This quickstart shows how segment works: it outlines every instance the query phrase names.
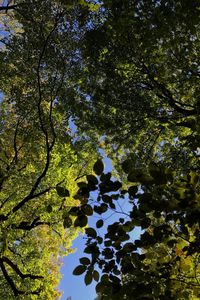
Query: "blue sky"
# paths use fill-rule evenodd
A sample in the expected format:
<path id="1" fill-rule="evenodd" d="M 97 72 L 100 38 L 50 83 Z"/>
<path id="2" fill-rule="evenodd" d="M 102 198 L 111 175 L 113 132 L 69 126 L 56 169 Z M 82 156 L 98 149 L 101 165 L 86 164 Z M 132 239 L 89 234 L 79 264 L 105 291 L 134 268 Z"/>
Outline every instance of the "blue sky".
<path id="1" fill-rule="evenodd" d="M 79 236 L 73 243 L 73 248 L 77 248 L 76 252 L 64 258 L 64 264 L 61 270 L 63 277 L 60 283 L 60 287 L 59 288 L 63 291 L 63 295 L 61 299 L 61 300 L 65 300 L 68 298 L 67 297 L 71 296 L 72 300 L 94 300 L 96 295 L 95 289 L 95 285 L 94 281 L 91 285 L 85 287 L 84 280 L 84 276 L 76 276 L 72 275 L 73 270 L 78 264 L 79 266 L 79 258 L 80 258 L 87 255 L 83 254 L 85 239 L 84 241 L 83 236 Z"/>

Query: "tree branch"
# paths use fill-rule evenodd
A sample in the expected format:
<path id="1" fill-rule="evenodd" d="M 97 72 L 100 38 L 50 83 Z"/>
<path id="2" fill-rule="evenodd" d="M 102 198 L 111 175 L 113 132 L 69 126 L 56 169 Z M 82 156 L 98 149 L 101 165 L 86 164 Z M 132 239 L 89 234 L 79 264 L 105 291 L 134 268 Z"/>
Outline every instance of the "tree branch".
<path id="1" fill-rule="evenodd" d="M 8 264 L 22 279 L 28 278 L 33 279 L 41 279 L 45 277 L 42 276 L 35 275 L 29 274 L 25 274 L 21 272 L 17 265 L 12 262 L 11 260 L 6 257 L 3 256 L 2 259 L 2 261 Z"/>
<path id="2" fill-rule="evenodd" d="M 9 276 L 7 271 L 3 263 L 2 259 L 0 259 L 0 266 L 3 274 L 6 280 L 10 286 L 15 296 L 17 296 L 21 294 L 24 294 L 24 292 L 20 290 L 17 289 L 14 283 L 14 282 L 10 276 Z"/>
<path id="3" fill-rule="evenodd" d="M 28 196 L 27 196 L 20 202 L 16 205 L 8 215 L 10 215 L 11 212 L 14 213 L 20 209 L 24 204 L 28 202 L 28 201 L 41 196 L 48 192 L 51 188 L 48 188 L 36 194 L 34 194 L 36 187 L 34 190 L 34 186 L 31 191 Z M 39 179 L 41 176 L 38 177 L 38 178 Z"/>
<path id="4" fill-rule="evenodd" d="M 189 116 L 196 115 L 197 113 L 196 109 L 186 109 L 179 106 L 177 104 L 184 106 L 184 103 L 180 103 L 180 102 L 175 100 L 170 90 L 165 87 L 164 84 L 163 84 L 159 82 L 153 77 L 148 68 L 144 63 L 143 65 L 144 71 L 145 71 L 151 81 L 153 82 L 154 86 L 152 86 L 152 90 L 155 86 L 161 93 L 161 95 L 159 92 L 155 94 L 160 98 L 166 100 L 167 100 L 168 104 L 177 112 L 182 114 L 185 116 Z M 149 86 L 151 86 L 150 83 Z M 192 106 L 190 105 L 189 105 L 190 107 Z"/>
<path id="5" fill-rule="evenodd" d="M 29 230 L 27 231 L 29 231 L 38 226 L 42 225 L 46 225 L 50 226 L 50 222 L 46 222 L 40 221 L 40 218 L 38 217 L 30 224 L 27 222 L 21 222 L 18 226 L 14 224 L 13 225 L 15 229 Z"/>
<path id="6" fill-rule="evenodd" d="M 12 10 L 17 8 L 18 7 L 22 5 L 22 3 L 20 4 L 11 5 L 9 6 L 10 5 L 2 6 L 0 7 L 0 11 L 5 11 L 7 13 L 8 10 Z"/>

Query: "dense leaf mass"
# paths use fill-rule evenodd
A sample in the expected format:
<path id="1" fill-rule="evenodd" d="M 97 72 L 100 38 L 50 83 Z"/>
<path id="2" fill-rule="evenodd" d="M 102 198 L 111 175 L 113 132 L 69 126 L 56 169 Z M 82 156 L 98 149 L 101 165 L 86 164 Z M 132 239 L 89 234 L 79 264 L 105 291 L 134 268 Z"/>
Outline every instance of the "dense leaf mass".
<path id="1" fill-rule="evenodd" d="M 62 257 L 72 252 L 71 243 L 79 232 L 86 232 L 85 256 L 79 259 L 79 265 L 72 271 L 74 275 L 84 275 L 85 286 L 96 281 L 96 291 L 101 299 L 196 300 L 200 298 L 200 271 L 199 260 L 200 238 L 199 231 L 200 209 L 200 175 L 199 171 L 200 141 L 200 120 L 199 79 L 200 75 L 199 48 L 200 1 L 180 0 L 117 0 L 113 1 L 15 0 L 0 4 L 0 173 L 0 299 L 16 299 L 33 300 L 60 299 L 61 293 L 57 287 L 59 283 Z M 100 155 L 109 157 L 112 163 L 112 172 L 107 172 L 105 161 Z M 88 221 L 95 214 L 95 225 L 89 227 Z M 136 231 L 141 233 L 135 237 Z"/>

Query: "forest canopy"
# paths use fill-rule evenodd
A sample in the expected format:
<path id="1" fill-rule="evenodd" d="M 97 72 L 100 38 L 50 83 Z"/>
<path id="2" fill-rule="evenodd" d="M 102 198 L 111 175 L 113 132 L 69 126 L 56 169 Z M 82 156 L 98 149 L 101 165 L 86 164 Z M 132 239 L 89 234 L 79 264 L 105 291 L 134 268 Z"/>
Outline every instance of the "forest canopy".
<path id="1" fill-rule="evenodd" d="M 200 1 L 178 0 L 117 0 L 113 1 L 18 0 L 14 1 L 1 1 L 0 10 L 0 115 L 0 299 L 60 299 L 61 293 L 58 288 L 62 258 L 72 252 L 71 243 L 81 231 L 86 235 L 85 257 L 80 258 L 80 264 L 72 271 L 74 275 L 83 275 L 86 286 L 96 280 L 96 291 L 101 299 L 147 299 L 158 300 L 182 299 L 195 300 L 200 298 L 200 271 L 199 260 L 200 238 L 199 231 L 200 209 L 200 193 L 199 164 L 200 148 L 199 51 Z M 106 173 L 102 153 L 112 161 L 112 171 Z M 94 214 L 97 219 L 96 226 L 88 228 L 88 221 Z M 109 213 L 115 214 L 117 221 L 109 223 Z M 134 229 L 139 229 L 141 233 L 138 239 L 134 238 Z"/>

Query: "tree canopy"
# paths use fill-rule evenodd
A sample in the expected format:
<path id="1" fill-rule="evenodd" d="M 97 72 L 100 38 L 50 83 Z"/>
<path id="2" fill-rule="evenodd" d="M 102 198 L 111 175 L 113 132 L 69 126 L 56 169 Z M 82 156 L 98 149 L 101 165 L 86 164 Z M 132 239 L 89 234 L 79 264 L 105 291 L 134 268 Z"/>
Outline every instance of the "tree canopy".
<path id="1" fill-rule="evenodd" d="M 90 29 L 85 35 L 85 45 L 83 49 L 84 67 L 85 78 L 82 82 L 81 87 L 82 95 L 80 104 L 75 106 L 76 114 L 80 116 L 79 105 L 85 105 L 88 109 L 88 113 L 84 118 L 88 120 L 83 127 L 87 130 L 88 124 L 103 135 L 107 135 L 107 141 L 110 145 L 114 143 L 116 147 L 130 149 L 141 152 L 144 159 L 157 155 L 160 151 L 164 160 L 174 165 L 179 164 L 180 159 L 186 166 L 191 158 L 199 143 L 199 95 L 199 58 L 198 54 L 199 50 L 199 5 L 197 1 L 103 1 L 104 10 L 99 12 L 98 20 L 103 19 L 102 23 L 94 20 Z M 190 152 L 186 159 L 184 155 L 190 145 Z M 80 126 L 84 125 L 82 119 L 78 120 Z M 176 138 L 176 146 L 171 145 Z M 89 94 L 90 100 L 86 101 Z M 165 144 L 160 147 L 161 142 Z"/>
<path id="2" fill-rule="evenodd" d="M 87 239 L 85 250 L 86 256 L 80 259 L 80 263 L 73 272 L 76 276 L 84 273 L 85 284 L 89 285 L 94 279 L 97 283 L 96 290 L 101 299 L 194 299 L 200 298 L 199 239 L 200 199 L 199 170 L 200 141 L 199 60 L 199 31 L 200 5 L 198 1 L 180 0 L 121 0 L 111 1 L 17 0 L 4 2 L 0 7 L 1 36 L 0 41 L 0 89 L 1 93 L 0 114 L 0 256 L 0 298 L 5 299 L 60 299 L 60 292 L 57 288 L 59 282 L 62 257 L 72 252 L 71 243 L 79 232 L 85 232 Z M 100 155 L 102 151 L 112 159 L 113 171 L 106 173 Z M 88 227 L 88 219 L 94 214 L 98 217 L 95 227 Z M 109 222 L 109 212 L 116 214 L 116 222 Z M 140 228 L 140 238 L 134 239 L 134 228 Z"/>

